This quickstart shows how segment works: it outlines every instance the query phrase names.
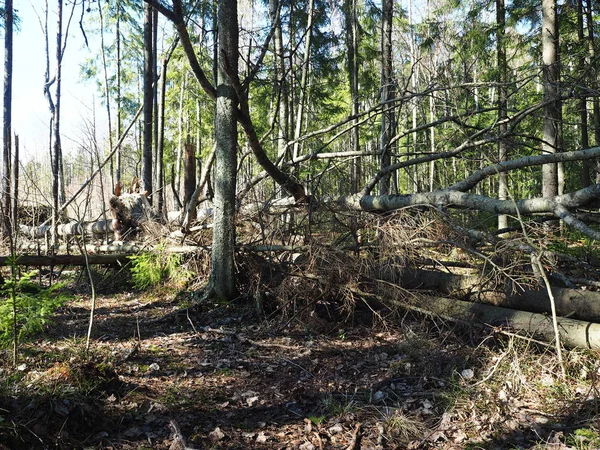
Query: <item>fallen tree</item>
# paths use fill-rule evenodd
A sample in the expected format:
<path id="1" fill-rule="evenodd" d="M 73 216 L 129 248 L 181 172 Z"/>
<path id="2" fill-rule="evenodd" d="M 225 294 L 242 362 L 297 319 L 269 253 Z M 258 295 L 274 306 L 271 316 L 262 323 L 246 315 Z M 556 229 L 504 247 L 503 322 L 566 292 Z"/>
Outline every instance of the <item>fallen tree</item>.
<path id="1" fill-rule="evenodd" d="M 502 329 L 507 327 L 524 332 L 524 337 L 532 337 L 549 342 L 554 341 L 554 330 L 550 316 L 495 306 L 476 303 L 442 297 L 424 296 L 419 296 L 416 303 L 387 298 L 379 300 L 384 303 L 389 302 L 402 308 L 464 324 L 494 327 Z M 600 349 L 600 324 L 560 317 L 556 319 L 560 330 L 561 341 L 565 346 L 592 349 Z"/>
<path id="2" fill-rule="evenodd" d="M 537 313 L 550 313 L 550 301 L 547 290 L 541 286 L 534 286 L 518 287 L 509 281 L 499 287 L 497 281 L 487 281 L 478 276 L 468 275 L 460 275 L 431 270 L 412 268 L 406 268 L 396 273 L 381 272 L 376 276 L 387 282 L 395 283 L 406 289 L 435 292 L 466 301 L 483 303 Z M 594 322 L 600 322 L 600 292 L 553 286 L 552 291 L 556 304 L 557 312 L 559 316 Z"/>
<path id="3" fill-rule="evenodd" d="M 591 209 L 597 209 L 600 205 L 600 183 L 576 191 L 552 197 L 501 200 L 487 196 L 465 192 L 492 175 L 504 172 L 552 163 L 572 161 L 584 161 L 600 157 L 600 146 L 584 150 L 534 156 L 528 156 L 488 166 L 474 173 L 462 181 L 440 190 L 412 194 L 380 195 L 370 195 L 371 190 L 382 177 L 399 168 L 415 164 L 416 159 L 411 162 L 402 162 L 388 167 L 378 173 L 362 192 L 335 198 L 325 198 L 320 202 L 314 201 L 310 204 L 313 208 L 325 203 L 326 207 L 352 211 L 361 211 L 373 213 L 385 213 L 405 208 L 425 205 L 440 208 L 456 208 L 480 211 L 498 215 L 503 214 L 517 216 L 537 216 L 544 215 L 562 219 L 566 224 L 595 239 L 600 239 L 600 233 L 583 221 L 578 213 L 589 213 Z"/>
<path id="4" fill-rule="evenodd" d="M 0 266 L 32 266 L 36 267 L 49 266 L 70 266 L 101 265 L 117 265 L 122 266 L 127 264 L 131 255 L 123 254 L 90 254 L 88 255 L 80 254 L 74 255 L 21 255 L 14 259 L 10 257 L 0 256 Z"/>

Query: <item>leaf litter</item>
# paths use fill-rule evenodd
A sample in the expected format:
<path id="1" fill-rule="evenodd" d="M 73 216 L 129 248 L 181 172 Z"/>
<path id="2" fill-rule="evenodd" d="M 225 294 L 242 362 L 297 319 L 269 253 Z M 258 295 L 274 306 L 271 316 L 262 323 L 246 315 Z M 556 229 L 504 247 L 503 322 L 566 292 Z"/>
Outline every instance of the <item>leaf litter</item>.
<path id="1" fill-rule="evenodd" d="M 549 351 L 500 338 L 408 316 L 382 323 L 331 323 L 327 331 L 315 331 L 301 322 L 283 324 L 258 320 L 250 304 L 212 305 L 176 314 L 177 304 L 170 298 L 132 298 L 131 293 L 99 298 L 92 353 L 84 354 L 83 343 L 89 311 L 87 298 L 80 298 L 65 306 L 54 325 L 40 341 L 22 345 L 22 362 L 14 371 L 6 360 L 0 373 L 3 378 L 0 400 L 0 442 L 8 448 L 165 449 L 185 448 L 330 449 L 368 449 L 539 448 L 591 448 L 597 438 L 599 365 L 582 353 L 569 354 L 574 377 L 559 386 L 553 378 L 556 367 Z"/>

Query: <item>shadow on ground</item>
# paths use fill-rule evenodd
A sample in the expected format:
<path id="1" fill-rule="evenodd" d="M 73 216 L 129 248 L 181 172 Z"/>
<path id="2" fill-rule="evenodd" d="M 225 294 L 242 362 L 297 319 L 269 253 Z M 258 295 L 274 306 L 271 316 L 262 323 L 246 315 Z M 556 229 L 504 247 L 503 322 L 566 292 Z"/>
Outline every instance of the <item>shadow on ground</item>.
<path id="1" fill-rule="evenodd" d="M 0 398 L 0 443 L 12 449 L 57 448 L 168 449 L 174 440 L 170 422 L 175 420 L 190 448 L 338 449 L 477 449 L 533 448 L 538 442 L 564 442 L 569 433 L 598 417 L 595 386 L 580 396 L 556 395 L 566 403 L 542 410 L 523 395 L 522 387 L 506 385 L 515 382 L 514 367 L 495 364 L 508 354 L 506 342 L 480 332 L 408 315 L 376 325 L 330 323 L 328 329 L 317 333 L 305 323 L 257 321 L 251 304 L 215 305 L 202 311 L 173 313 L 177 305 L 167 299 L 148 299 L 129 294 L 98 299 L 92 353 L 84 355 L 82 338 L 87 330 L 90 303 L 84 299 L 66 306 L 46 339 L 22 346 L 22 367 L 16 371 L 4 367 L 3 394 Z M 539 355 L 540 364 L 549 357 L 545 349 L 528 348 Z M 154 319 L 168 313 L 166 320 Z"/>

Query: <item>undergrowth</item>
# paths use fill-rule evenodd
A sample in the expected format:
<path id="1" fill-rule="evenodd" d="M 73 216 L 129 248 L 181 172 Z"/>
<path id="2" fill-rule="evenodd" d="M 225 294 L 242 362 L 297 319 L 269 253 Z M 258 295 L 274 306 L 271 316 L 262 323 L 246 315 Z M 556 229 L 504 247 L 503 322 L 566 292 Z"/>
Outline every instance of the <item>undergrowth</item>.
<path id="1" fill-rule="evenodd" d="M 158 246 L 151 252 L 143 252 L 130 257 L 132 264 L 131 270 L 133 283 L 134 287 L 139 290 L 145 290 L 154 287 L 167 280 L 182 284 L 189 280 L 193 275 L 191 271 L 185 270 L 182 266 L 182 256 L 168 251 L 165 245 Z"/>
<path id="2" fill-rule="evenodd" d="M 7 279 L 0 288 L 0 326 L 0 347 L 7 347 L 13 340 L 13 311 L 16 311 L 17 336 L 20 341 L 42 330 L 50 321 L 55 311 L 73 296 L 67 294 L 64 283 L 57 283 L 49 287 L 41 286 L 31 281 L 37 272 L 30 272 L 22 275 L 17 280 Z M 15 293 L 14 299 L 12 295 L 13 288 Z"/>

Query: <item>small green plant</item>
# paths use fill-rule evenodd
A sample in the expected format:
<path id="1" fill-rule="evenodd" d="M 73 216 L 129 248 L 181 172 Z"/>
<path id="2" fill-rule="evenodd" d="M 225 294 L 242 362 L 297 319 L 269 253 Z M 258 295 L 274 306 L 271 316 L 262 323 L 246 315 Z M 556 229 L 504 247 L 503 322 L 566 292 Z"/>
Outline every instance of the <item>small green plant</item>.
<path id="1" fill-rule="evenodd" d="M 326 419 L 326 416 L 324 415 L 317 415 L 319 416 L 313 415 L 309 415 L 308 418 L 312 424 L 316 426 L 320 426 Z"/>
<path id="2" fill-rule="evenodd" d="M 13 340 L 14 311 L 16 311 L 16 320 L 17 336 L 19 340 L 32 335 L 42 330 L 49 323 L 54 312 L 71 297 L 65 293 L 64 283 L 58 283 L 48 288 L 43 287 L 31 281 L 36 272 L 31 272 L 22 275 L 19 279 L 8 279 L 0 287 L 0 347 L 7 347 Z"/>
<path id="3" fill-rule="evenodd" d="M 595 449 L 600 448 L 600 434 L 596 430 L 588 428 L 581 428 L 576 430 L 573 434 L 567 437 L 567 443 L 573 446 L 573 448 L 582 450 Z"/>
<path id="4" fill-rule="evenodd" d="M 217 376 L 221 376 L 226 377 L 231 376 L 233 375 L 233 371 L 231 368 L 227 367 L 223 367 L 216 370 L 215 370 L 214 374 Z"/>
<path id="5" fill-rule="evenodd" d="M 343 417 L 357 410 L 357 404 L 353 398 L 349 397 L 344 397 L 343 399 L 339 400 L 331 396 L 327 396 L 322 399 L 323 407 L 327 415 L 334 417 Z"/>
<path id="6" fill-rule="evenodd" d="M 158 246 L 153 252 L 145 252 L 129 257 L 132 261 L 132 266 L 131 270 L 134 287 L 138 289 L 143 290 L 151 288 L 166 280 L 179 281 L 184 282 L 190 278 L 191 272 L 181 269 L 181 255 L 175 254 L 167 251 L 165 246 Z"/>

